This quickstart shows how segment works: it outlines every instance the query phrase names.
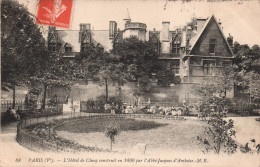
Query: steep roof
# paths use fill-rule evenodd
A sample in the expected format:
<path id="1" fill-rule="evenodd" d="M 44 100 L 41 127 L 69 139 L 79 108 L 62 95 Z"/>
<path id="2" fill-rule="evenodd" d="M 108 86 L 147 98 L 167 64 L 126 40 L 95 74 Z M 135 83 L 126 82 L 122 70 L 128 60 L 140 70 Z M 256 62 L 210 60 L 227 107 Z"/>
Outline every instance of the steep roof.
<path id="1" fill-rule="evenodd" d="M 57 30 L 58 35 L 61 43 L 62 44 L 61 49 L 61 51 L 65 51 L 65 48 L 64 47 L 66 43 L 70 45 L 71 45 L 72 49 L 72 52 L 80 52 L 79 34 L 79 31 L 77 30 Z"/>
<path id="2" fill-rule="evenodd" d="M 225 37 L 221 27 L 219 25 L 214 15 L 213 15 L 209 18 L 208 19 L 202 28 L 200 32 L 198 32 L 198 34 L 192 38 L 191 38 L 190 42 L 191 48 L 189 52 L 190 53 L 191 53 L 195 46 L 198 41 L 205 30 L 207 26 L 208 28 L 209 22 L 213 19 L 217 24 L 217 26 L 219 30 L 221 33 L 222 37 L 223 37 L 226 44 L 229 49 L 229 50 L 233 57 L 234 55 L 234 54 L 231 48 L 228 43 L 226 38 Z"/>
<path id="3" fill-rule="evenodd" d="M 57 30 L 59 41 L 62 43 L 61 50 L 63 53 L 65 50 L 64 46 L 66 45 L 72 47 L 72 52 L 80 52 L 81 43 L 79 41 L 79 30 Z M 96 45 L 100 45 L 103 47 L 105 51 L 110 51 L 108 50 L 112 49 L 112 44 L 110 39 L 109 38 L 109 31 L 107 30 L 91 30 L 91 39 L 93 44 Z"/>

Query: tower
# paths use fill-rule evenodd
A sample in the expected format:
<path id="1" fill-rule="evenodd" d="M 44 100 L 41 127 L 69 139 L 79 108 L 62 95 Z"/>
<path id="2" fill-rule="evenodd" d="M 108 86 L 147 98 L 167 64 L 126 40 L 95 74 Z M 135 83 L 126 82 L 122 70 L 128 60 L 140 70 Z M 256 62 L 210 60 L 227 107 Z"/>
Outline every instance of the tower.
<path id="1" fill-rule="evenodd" d="M 145 41 L 146 39 L 146 24 L 138 22 L 131 22 L 131 20 L 128 9 L 127 10 L 127 11 L 126 15 L 123 20 L 125 21 L 125 26 L 123 34 L 123 38 L 127 38 L 131 36 L 135 36 L 140 40 Z"/>

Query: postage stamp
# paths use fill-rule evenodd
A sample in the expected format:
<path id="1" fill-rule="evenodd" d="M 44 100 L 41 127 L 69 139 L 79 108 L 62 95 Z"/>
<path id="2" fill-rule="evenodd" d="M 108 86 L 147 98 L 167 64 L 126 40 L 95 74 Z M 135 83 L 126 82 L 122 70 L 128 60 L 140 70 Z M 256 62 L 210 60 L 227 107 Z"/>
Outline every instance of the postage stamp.
<path id="1" fill-rule="evenodd" d="M 70 24 L 72 7 L 73 5 L 73 0 L 39 0 L 36 23 L 38 24 L 42 24 L 60 27 L 67 28 L 69 28 Z"/>

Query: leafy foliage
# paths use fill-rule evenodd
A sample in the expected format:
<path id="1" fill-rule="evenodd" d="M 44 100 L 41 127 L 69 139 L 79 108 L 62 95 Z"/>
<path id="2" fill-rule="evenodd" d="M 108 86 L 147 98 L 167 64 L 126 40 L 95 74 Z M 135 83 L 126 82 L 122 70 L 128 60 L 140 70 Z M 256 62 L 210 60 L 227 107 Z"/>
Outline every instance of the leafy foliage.
<path id="1" fill-rule="evenodd" d="M 195 85 L 195 88 L 193 89 L 194 93 L 203 97 L 204 98 L 206 98 L 214 96 L 222 96 L 226 97 L 226 92 L 232 90 L 234 86 L 234 72 L 232 66 L 223 66 L 223 67 L 219 69 L 214 77 L 209 77 L 205 79 L 205 81 L 198 85 Z"/>
<path id="2" fill-rule="evenodd" d="M 64 87 L 68 89 L 76 82 L 78 81 L 79 77 L 80 70 L 76 64 L 62 59 L 62 54 L 60 53 L 52 53 L 48 52 L 48 60 L 45 61 L 37 71 L 37 75 L 31 76 L 29 79 L 29 83 L 32 85 L 42 84 L 44 86 L 43 97 L 42 109 L 45 109 L 46 97 L 46 92 L 49 87 L 56 86 L 60 86 Z"/>
<path id="3" fill-rule="evenodd" d="M 157 76 L 158 81 L 158 85 L 163 86 L 165 87 L 171 85 L 169 84 L 173 83 L 175 78 L 174 75 L 170 70 L 166 69 L 162 68 L 164 69 L 158 71 Z"/>
<path id="4" fill-rule="evenodd" d="M 239 43 L 235 42 L 233 50 L 234 54 L 235 52 L 235 56 L 234 63 L 235 63 L 234 68 L 236 73 L 235 74 L 236 83 L 238 90 L 238 91 L 247 92 L 250 94 L 250 102 L 252 101 L 257 103 L 260 99 L 259 95 L 260 93 L 260 89 L 259 91 L 260 85 L 259 86 L 260 78 L 260 72 L 259 74 L 260 68 L 260 47 L 257 45 L 252 46 L 251 48 L 247 45 L 240 45 Z"/>
<path id="5" fill-rule="evenodd" d="M 114 122 L 110 122 L 109 124 L 105 125 L 105 127 L 104 132 L 106 137 L 110 138 L 111 142 L 111 145 L 110 150 L 112 150 L 112 145 L 115 141 L 115 138 L 118 134 L 119 136 L 120 130 L 120 128 L 118 123 Z"/>
<path id="6" fill-rule="evenodd" d="M 226 113 L 228 112 L 227 105 L 227 99 L 222 97 L 213 97 L 209 99 L 208 98 L 205 102 L 204 100 L 202 106 L 202 112 L 207 113 L 203 115 L 207 117 L 209 126 L 205 128 L 205 136 L 202 137 L 198 136 L 197 138 L 199 141 L 205 145 L 206 152 L 213 150 L 218 154 L 222 151 L 229 154 L 235 153 L 237 148 L 237 144 L 235 142 L 232 137 L 235 137 L 235 133 L 233 121 L 232 119 L 226 120 Z"/>
<path id="7" fill-rule="evenodd" d="M 1 39 L 2 43 L 1 48 L 2 53 L 1 56 L 2 68 L 1 82 L 2 86 L 2 90 L 8 90 L 8 88 L 11 88 L 11 85 L 18 85 L 27 82 L 29 77 L 35 75 L 39 66 L 45 62 L 46 54 L 45 41 L 40 31 L 39 27 L 35 24 L 33 19 L 30 15 L 26 8 L 15 1 L 10 1 L 4 0 L 1 4 L 1 18 L 2 22 L 1 27 Z"/>
<path id="8" fill-rule="evenodd" d="M 236 152 L 237 145 L 233 139 L 235 132 L 232 118 L 226 122 L 226 114 L 231 106 L 232 101 L 226 97 L 226 92 L 232 89 L 234 84 L 234 74 L 232 66 L 224 66 L 219 69 L 216 76 L 208 78 L 204 82 L 199 85 L 195 85 L 194 92 L 202 97 L 202 101 L 200 107 L 200 111 L 199 115 L 201 115 L 205 121 L 207 120 L 208 125 L 205 129 L 205 136 L 201 137 L 202 136 L 197 136 L 198 140 L 205 145 L 206 152 L 213 150 L 218 154 L 222 151 L 229 154 Z"/>
<path id="9" fill-rule="evenodd" d="M 260 53 L 260 47 L 257 45 L 252 46 L 251 48 L 247 45 L 241 45 L 235 41 L 233 51 L 235 55 L 235 57 L 234 61 L 236 66 L 235 65 L 235 70 L 239 72 L 239 71 L 243 71 L 245 73 L 252 71 L 257 72 L 259 73 L 260 63 L 259 65 Z"/>
<path id="10" fill-rule="evenodd" d="M 32 90 L 31 88 L 27 94 L 26 93 L 25 102 L 25 108 L 30 111 L 35 111 L 36 108 L 37 110 L 37 103 L 39 96 L 41 92 L 41 90 L 36 88 L 32 88 Z"/>
<path id="11" fill-rule="evenodd" d="M 151 77 L 151 73 L 157 70 L 158 66 L 157 64 L 158 54 L 153 46 L 150 42 L 144 42 L 140 40 L 137 37 L 133 36 L 122 40 L 122 42 L 118 44 L 112 49 L 112 53 L 116 55 L 118 55 L 119 61 L 126 65 L 128 73 L 130 74 L 128 80 L 132 80 L 136 81 L 142 77 L 147 77 L 145 76 Z"/>

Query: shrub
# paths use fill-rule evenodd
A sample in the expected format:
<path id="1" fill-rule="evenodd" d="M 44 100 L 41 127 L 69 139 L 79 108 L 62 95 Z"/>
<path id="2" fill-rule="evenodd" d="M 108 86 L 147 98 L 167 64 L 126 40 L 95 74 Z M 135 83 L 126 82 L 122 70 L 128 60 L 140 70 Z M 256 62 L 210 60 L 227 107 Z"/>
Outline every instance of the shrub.
<path id="1" fill-rule="evenodd" d="M 37 109 L 37 101 L 39 96 L 41 92 L 41 90 L 37 88 L 32 88 L 32 90 L 31 88 L 27 94 L 26 93 L 25 100 L 25 108 L 31 111 L 35 111 L 33 110 Z"/>
<path id="2" fill-rule="evenodd" d="M 223 118 L 226 118 L 227 110 L 228 110 L 226 106 L 228 102 L 226 98 L 213 97 L 204 101 L 202 105 L 203 107 L 202 112 L 207 113 L 208 121 L 206 122 L 210 125 L 209 126 L 205 128 L 205 137 L 197 136 L 198 140 L 205 145 L 206 152 L 213 150 L 218 154 L 222 151 L 229 154 L 236 152 L 237 146 L 237 145 L 233 139 L 231 138 L 235 136 L 234 124 L 232 118 L 227 121 Z"/>
<path id="3" fill-rule="evenodd" d="M 115 141 L 115 138 L 118 134 L 119 136 L 120 130 L 119 124 L 115 122 L 111 122 L 110 124 L 104 126 L 104 132 L 106 137 L 110 138 L 111 142 L 110 149 L 112 152 L 112 146 Z"/>

